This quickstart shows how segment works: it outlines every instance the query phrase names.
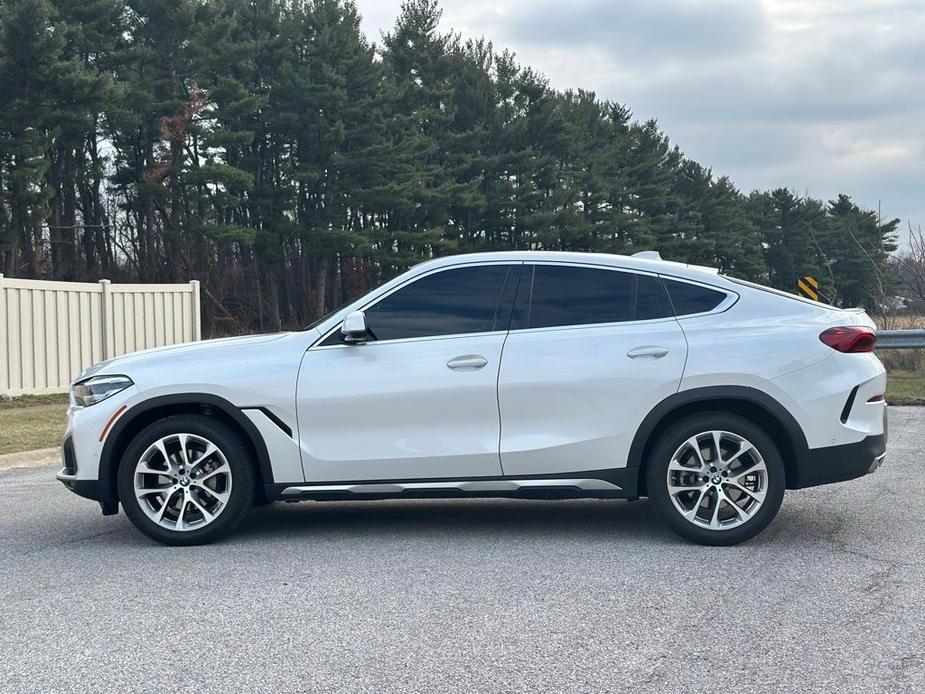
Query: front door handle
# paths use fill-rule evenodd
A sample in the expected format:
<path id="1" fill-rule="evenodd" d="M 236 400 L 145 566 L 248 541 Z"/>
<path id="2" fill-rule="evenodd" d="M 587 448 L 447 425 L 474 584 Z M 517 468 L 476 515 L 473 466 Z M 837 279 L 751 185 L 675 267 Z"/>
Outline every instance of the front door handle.
<path id="1" fill-rule="evenodd" d="M 447 362 L 447 367 L 456 370 L 476 370 L 482 368 L 487 365 L 488 360 L 481 355 L 470 354 L 457 357 Z"/>
<path id="2" fill-rule="evenodd" d="M 657 359 L 663 357 L 670 353 L 668 349 L 662 346 L 654 345 L 647 345 L 634 348 L 627 352 L 626 354 L 630 359 L 645 358 Z"/>

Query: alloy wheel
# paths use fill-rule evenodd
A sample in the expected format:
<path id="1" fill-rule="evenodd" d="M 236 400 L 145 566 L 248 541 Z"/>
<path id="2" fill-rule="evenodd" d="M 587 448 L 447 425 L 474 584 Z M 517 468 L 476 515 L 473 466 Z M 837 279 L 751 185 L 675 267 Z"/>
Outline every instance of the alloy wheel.
<path id="1" fill-rule="evenodd" d="M 738 527 L 753 518 L 763 504 L 768 488 L 768 469 L 758 449 L 750 442 L 738 434 L 726 431 L 713 430 L 703 432 L 691 437 L 679 446 L 671 458 L 667 473 L 667 480 L 669 496 L 676 510 L 688 521 L 694 525 L 712 530 L 727 530 Z"/>
<path id="2" fill-rule="evenodd" d="M 227 506 L 232 491 L 232 472 L 227 459 L 218 446 L 202 436 L 186 433 L 177 433 L 160 438 L 146 449 L 136 465 L 133 477 L 135 494 L 142 510 L 152 521 L 167 529 L 184 532 L 199 529 L 213 522 Z"/>

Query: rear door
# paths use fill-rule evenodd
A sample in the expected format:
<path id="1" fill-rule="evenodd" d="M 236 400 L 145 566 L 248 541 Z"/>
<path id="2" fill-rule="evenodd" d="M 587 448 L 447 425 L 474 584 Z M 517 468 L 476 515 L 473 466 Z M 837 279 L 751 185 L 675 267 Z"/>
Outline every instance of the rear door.
<path id="1" fill-rule="evenodd" d="M 605 266 L 542 263 L 525 265 L 510 332 L 505 343 L 499 379 L 499 400 L 502 420 L 501 461 L 505 476 L 570 473 L 625 466 L 632 439 L 643 418 L 657 403 L 677 391 L 683 372 L 687 348 L 684 335 L 674 316 L 662 282 L 656 275 L 613 269 Z"/>

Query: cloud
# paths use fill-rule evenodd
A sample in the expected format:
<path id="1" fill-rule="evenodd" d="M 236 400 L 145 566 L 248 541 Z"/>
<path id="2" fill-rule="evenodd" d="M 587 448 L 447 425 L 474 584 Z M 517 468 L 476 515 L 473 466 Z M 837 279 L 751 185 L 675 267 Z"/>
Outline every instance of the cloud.
<path id="1" fill-rule="evenodd" d="M 645 63 L 655 54 L 659 60 L 695 58 L 699 61 L 759 50 L 769 28 L 763 7 L 753 0 L 716 0 L 709 2 L 694 0 L 666 0 L 660 3 L 649 0 L 627 0 L 620 2 L 605 0 L 575 0 L 571 2 L 541 0 L 529 3 L 529 9 L 512 16 L 504 29 L 512 41 L 568 47 L 602 44 L 608 47 L 625 62 Z"/>

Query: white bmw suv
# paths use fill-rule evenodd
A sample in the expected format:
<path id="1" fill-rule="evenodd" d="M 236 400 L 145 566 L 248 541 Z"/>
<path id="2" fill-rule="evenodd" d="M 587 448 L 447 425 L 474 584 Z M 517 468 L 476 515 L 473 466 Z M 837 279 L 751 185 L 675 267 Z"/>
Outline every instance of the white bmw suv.
<path id="1" fill-rule="evenodd" d="M 230 531 L 254 505 L 279 500 L 508 497 L 537 499 L 649 497 L 663 520 L 683 537 L 705 544 L 728 545 L 748 540 L 768 525 L 780 507 L 785 491 L 855 478 L 872 472 L 883 460 L 886 436 L 885 369 L 872 351 L 876 339 L 873 322 L 863 311 L 838 309 L 719 275 L 715 270 L 664 261 L 649 253 L 631 257 L 555 252 L 508 252 L 456 256 L 425 262 L 302 331 L 203 342 L 125 355 L 91 367 L 73 382 L 60 479 L 71 491 L 99 502 L 107 516 L 122 507 L 141 532 L 166 544 L 206 543 Z"/>

